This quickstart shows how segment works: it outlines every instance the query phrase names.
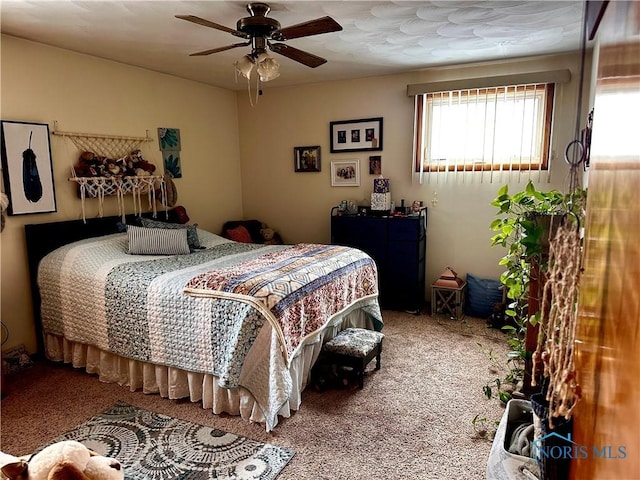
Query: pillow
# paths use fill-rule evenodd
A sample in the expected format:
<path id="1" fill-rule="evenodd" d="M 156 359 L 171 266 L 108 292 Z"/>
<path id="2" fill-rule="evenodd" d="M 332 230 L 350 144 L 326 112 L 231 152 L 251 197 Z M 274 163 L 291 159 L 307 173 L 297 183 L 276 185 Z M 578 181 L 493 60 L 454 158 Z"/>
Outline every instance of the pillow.
<path id="1" fill-rule="evenodd" d="M 127 233 L 129 245 L 128 254 L 155 255 L 166 255 L 189 254 L 190 250 L 187 238 L 187 229 L 165 229 L 140 227 L 130 224 L 127 228 Z"/>
<path id="2" fill-rule="evenodd" d="M 202 249 L 197 232 L 197 224 L 191 225 L 187 225 L 176 223 L 169 223 L 142 217 L 141 220 L 142 226 L 147 228 L 166 229 L 186 229 L 188 242 L 191 249 Z"/>
<path id="3" fill-rule="evenodd" d="M 241 225 L 232 229 L 228 229 L 226 232 L 229 238 L 237 242 L 246 243 L 252 243 L 252 239 L 250 234 L 248 230 L 243 226 Z"/>
<path id="4" fill-rule="evenodd" d="M 169 210 L 168 214 L 170 222 L 184 224 L 188 223 L 190 219 L 188 215 L 184 206 L 177 206 Z"/>
<path id="5" fill-rule="evenodd" d="M 123 233 L 127 231 L 127 226 L 129 225 L 142 226 L 142 224 L 140 220 L 140 217 L 135 216 L 135 217 L 126 219 L 126 222 L 118 221 L 116 225 L 117 225 L 117 229 L 119 233 Z"/>
<path id="6" fill-rule="evenodd" d="M 229 230 L 237 228 L 238 226 L 242 226 L 247 229 L 252 240 L 252 243 L 262 244 L 264 241 L 260 232 L 263 227 L 263 223 L 258 220 L 253 219 L 249 220 L 233 220 L 225 222 L 222 227 L 222 236 L 229 238 L 226 232 Z"/>
<path id="7" fill-rule="evenodd" d="M 493 308 L 494 304 L 503 302 L 503 286 L 499 280 L 487 279 L 479 278 L 471 274 L 467 274 L 467 287 L 465 307 L 465 314 L 469 316 L 481 318 L 488 318 L 493 312 Z"/>

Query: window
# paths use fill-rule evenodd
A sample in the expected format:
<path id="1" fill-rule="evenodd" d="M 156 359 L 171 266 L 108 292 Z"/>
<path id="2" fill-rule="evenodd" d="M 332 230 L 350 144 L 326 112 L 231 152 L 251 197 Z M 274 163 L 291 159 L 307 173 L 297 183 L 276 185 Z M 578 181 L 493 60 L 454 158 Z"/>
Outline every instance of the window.
<path id="1" fill-rule="evenodd" d="M 596 154 L 602 156 L 605 151 L 608 158 L 616 157 L 638 160 L 638 139 L 636 117 L 640 103 L 639 77 L 635 77 L 635 84 L 632 77 L 627 77 L 623 79 L 606 79 L 598 81 L 598 91 L 595 103 L 599 118 L 618 118 L 618 122 L 598 122 L 598 134 L 596 146 Z"/>
<path id="2" fill-rule="evenodd" d="M 554 83 L 546 83 L 460 90 L 416 95 L 415 164 L 415 172 L 511 170 L 548 170 L 548 164 L 554 87 Z"/>

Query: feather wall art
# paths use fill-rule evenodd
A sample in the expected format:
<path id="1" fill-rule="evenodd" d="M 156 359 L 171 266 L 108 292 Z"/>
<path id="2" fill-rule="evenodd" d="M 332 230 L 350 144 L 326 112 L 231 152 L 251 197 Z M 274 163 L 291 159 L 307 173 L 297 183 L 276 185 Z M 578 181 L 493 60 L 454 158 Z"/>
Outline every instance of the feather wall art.
<path id="1" fill-rule="evenodd" d="M 23 187 L 25 195 L 28 201 L 35 203 L 41 199 L 43 190 L 36 160 L 36 156 L 34 152 L 31 148 L 31 142 L 33 131 L 31 131 L 29 137 L 29 144 L 27 149 L 23 151 Z"/>

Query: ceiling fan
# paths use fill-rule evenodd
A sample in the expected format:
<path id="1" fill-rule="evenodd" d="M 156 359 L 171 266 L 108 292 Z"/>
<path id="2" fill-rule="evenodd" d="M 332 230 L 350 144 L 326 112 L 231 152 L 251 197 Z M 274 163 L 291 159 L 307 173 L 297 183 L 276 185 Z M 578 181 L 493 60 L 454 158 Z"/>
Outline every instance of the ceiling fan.
<path id="1" fill-rule="evenodd" d="M 273 43 L 304 37 L 338 31 L 342 31 L 342 26 L 328 16 L 282 28 L 278 21 L 267 16 L 271 9 L 268 4 L 260 2 L 248 3 L 246 8 L 250 16 L 237 20 L 236 30 L 192 15 L 176 15 L 177 18 L 189 21 L 204 26 L 230 33 L 235 36 L 249 41 L 229 45 L 190 54 L 190 56 L 202 56 L 220 52 L 239 47 L 251 46 L 251 52 L 248 56 L 255 64 L 259 59 L 260 55 L 264 55 L 268 49 L 314 69 L 328 61 L 325 59 L 283 43 Z"/>

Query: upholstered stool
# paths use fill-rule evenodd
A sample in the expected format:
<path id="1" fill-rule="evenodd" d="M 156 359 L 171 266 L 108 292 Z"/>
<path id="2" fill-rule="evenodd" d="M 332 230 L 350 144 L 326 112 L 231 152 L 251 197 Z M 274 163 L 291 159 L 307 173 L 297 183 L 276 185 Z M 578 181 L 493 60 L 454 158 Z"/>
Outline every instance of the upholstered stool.
<path id="1" fill-rule="evenodd" d="M 332 340 L 326 342 L 323 348 L 328 355 L 328 360 L 342 365 L 352 367 L 357 374 L 360 388 L 363 388 L 364 382 L 364 371 L 369 362 L 375 357 L 376 359 L 376 370 L 380 369 L 381 363 L 382 341 L 384 337 L 382 333 L 366 329 L 358 328 L 348 328 L 338 333 Z"/>

